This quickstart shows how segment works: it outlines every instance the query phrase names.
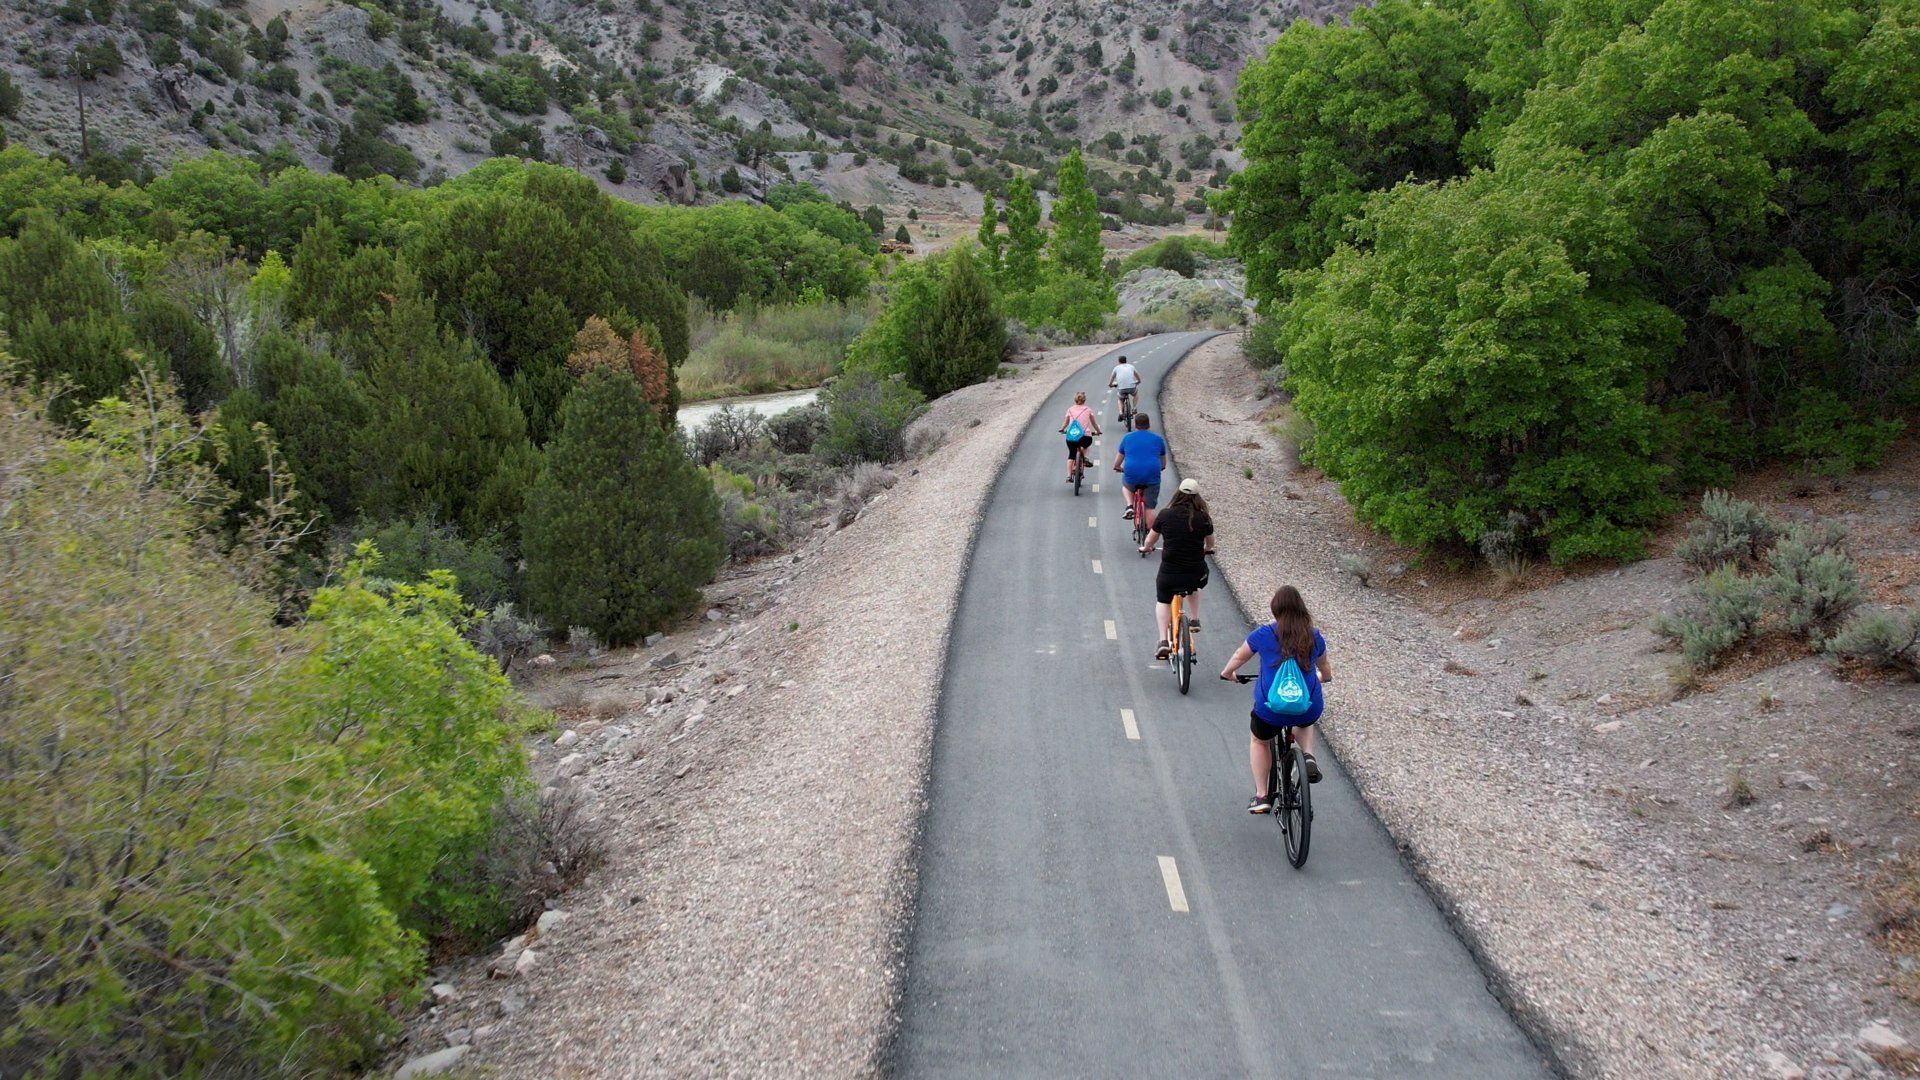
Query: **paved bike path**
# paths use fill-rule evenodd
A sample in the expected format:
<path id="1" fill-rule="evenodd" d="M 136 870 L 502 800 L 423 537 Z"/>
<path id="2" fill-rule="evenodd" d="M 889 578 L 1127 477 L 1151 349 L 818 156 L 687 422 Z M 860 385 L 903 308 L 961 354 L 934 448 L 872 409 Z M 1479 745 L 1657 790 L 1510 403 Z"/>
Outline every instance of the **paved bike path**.
<path id="1" fill-rule="evenodd" d="M 1304 871 L 1289 867 L 1275 822 L 1245 813 L 1248 687 L 1220 682 L 1216 673 L 1248 629 L 1217 575 L 1203 596 L 1193 692 L 1183 698 L 1165 664 L 1153 662 L 1153 559 L 1137 556 L 1112 462 L 1116 441 L 1109 354 L 1063 384 L 1019 443 L 988 501 L 954 627 L 934 749 L 918 903 L 893 1071 L 906 1076 L 1223 1076 L 1534 1077 L 1548 1074 L 1540 1056 L 1489 992 L 1485 980 L 1328 753 L 1325 782 L 1315 786 L 1312 849 Z M 1065 481 L 1065 440 L 1054 432 L 1075 390 L 1086 390 L 1107 432 L 1094 450 L 1087 493 L 1075 498 Z M 1211 334 L 1160 335 L 1123 348 L 1145 377 L 1143 409 L 1160 429 L 1158 385 L 1176 360 Z M 1364 717 L 1343 715 L 1338 678 L 1327 694 L 1334 723 L 1363 724 Z M 1337 677 L 1341 649 L 1365 646 L 1329 635 Z M 1165 478 L 1163 506 L 1179 475 Z"/>

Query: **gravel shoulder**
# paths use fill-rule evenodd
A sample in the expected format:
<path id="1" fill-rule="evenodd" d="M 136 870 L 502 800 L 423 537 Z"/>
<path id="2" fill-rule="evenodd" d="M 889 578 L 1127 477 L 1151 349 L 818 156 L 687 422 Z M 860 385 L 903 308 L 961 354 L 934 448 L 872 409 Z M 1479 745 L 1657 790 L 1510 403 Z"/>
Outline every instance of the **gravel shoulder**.
<path id="1" fill-rule="evenodd" d="M 1782 1012 L 1756 972 L 1715 936 L 1707 905 L 1674 864 L 1638 847 L 1614 808 L 1597 803 L 1590 754 L 1641 756 L 1631 740 L 1592 749 L 1596 716 L 1590 704 L 1532 703 L 1524 675 L 1492 663 L 1486 641 L 1464 641 L 1388 591 L 1362 588 L 1339 568 L 1340 555 L 1360 550 L 1363 541 L 1336 489 L 1316 474 L 1299 469 L 1268 424 L 1236 337 L 1222 337 L 1194 352 L 1169 379 L 1161 407 L 1181 471 L 1200 480 L 1215 517 L 1222 569 L 1248 618 L 1264 617 L 1267 596 L 1282 582 L 1300 586 L 1329 640 L 1338 679 L 1330 694 L 1327 732 L 1342 762 L 1517 1016 L 1573 1075 L 1610 1077 L 1774 1075 L 1771 1054 L 1785 1041 Z"/>
<path id="2" fill-rule="evenodd" d="M 972 544 L 972 523 L 1019 431 L 1062 379 L 1110 345 L 1045 354 L 1013 375 L 941 398 L 918 424 L 945 441 L 897 469 L 898 481 L 841 530 L 825 529 L 800 550 L 746 567 L 710 591 L 706 620 L 647 649 L 620 652 L 548 679 L 540 693 L 563 708 L 541 772 L 571 779 L 610 845 L 607 863 L 563 901 L 567 916 L 491 955 L 440 973 L 445 988 L 407 1047 L 416 1056 L 462 1040 L 473 1049 L 463 1062 L 505 1076 L 866 1075 L 878 1071 L 900 983 L 900 939 L 914 891 L 914 849 L 949 627 Z"/>

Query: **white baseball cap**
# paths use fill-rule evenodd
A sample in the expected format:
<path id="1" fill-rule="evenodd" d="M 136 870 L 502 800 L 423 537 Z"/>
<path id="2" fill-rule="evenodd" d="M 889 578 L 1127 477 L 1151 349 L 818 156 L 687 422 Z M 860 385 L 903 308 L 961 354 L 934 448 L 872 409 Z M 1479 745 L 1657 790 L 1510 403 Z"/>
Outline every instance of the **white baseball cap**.
<path id="1" fill-rule="evenodd" d="M 1178 492 L 1189 494 L 1198 494 L 1199 488 L 1196 480 L 1192 478 L 1186 478 L 1181 481 L 1178 488 Z"/>

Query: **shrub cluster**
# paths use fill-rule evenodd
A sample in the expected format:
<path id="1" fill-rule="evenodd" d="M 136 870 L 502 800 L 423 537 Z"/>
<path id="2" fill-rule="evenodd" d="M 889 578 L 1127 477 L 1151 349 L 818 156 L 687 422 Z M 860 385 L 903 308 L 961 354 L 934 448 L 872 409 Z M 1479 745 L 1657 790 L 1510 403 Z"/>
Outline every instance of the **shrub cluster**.
<path id="1" fill-rule="evenodd" d="M 1656 617 L 1654 630 L 1678 643 L 1688 670 L 1711 670 L 1728 650 L 1759 633 L 1769 612 L 1778 618 L 1781 628 L 1818 648 L 1835 651 L 1835 643 L 1867 615 L 1855 615 L 1868 596 L 1855 562 L 1845 551 L 1846 530 L 1837 522 L 1783 525 L 1757 505 L 1720 491 L 1710 491 L 1702 498 L 1701 513 L 1675 554 L 1705 575 L 1694 583 L 1687 612 Z M 1863 629 L 1850 640 L 1866 643 L 1876 639 Z"/>

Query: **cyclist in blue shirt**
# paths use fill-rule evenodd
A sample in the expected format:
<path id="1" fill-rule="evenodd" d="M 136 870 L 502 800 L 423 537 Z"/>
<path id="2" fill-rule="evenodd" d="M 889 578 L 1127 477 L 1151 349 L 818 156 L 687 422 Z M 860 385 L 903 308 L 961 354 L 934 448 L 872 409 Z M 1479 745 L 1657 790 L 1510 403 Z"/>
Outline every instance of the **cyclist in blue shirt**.
<path id="1" fill-rule="evenodd" d="M 1132 494 L 1136 489 L 1141 492 L 1147 512 L 1147 525 L 1151 527 L 1160 489 L 1162 473 L 1166 465 L 1167 445 L 1162 437 L 1150 430 L 1150 422 L 1146 413 L 1137 413 L 1134 418 L 1134 429 L 1120 440 L 1113 470 L 1123 473 L 1122 493 L 1127 505 L 1124 518 L 1133 518 Z"/>
<path id="2" fill-rule="evenodd" d="M 1274 792 L 1264 791 L 1273 762 L 1271 741 L 1286 727 L 1296 728 L 1295 737 L 1303 753 L 1308 782 L 1319 783 L 1322 774 L 1313 753 L 1316 743 L 1314 727 L 1324 710 L 1323 685 L 1334 680 L 1326 645 L 1296 587 L 1280 586 L 1269 603 L 1274 622 L 1254 629 L 1221 672 L 1221 679 L 1232 679 L 1239 669 L 1257 654 L 1261 661 L 1260 675 L 1253 683 L 1254 690 L 1250 726 L 1250 761 L 1257 790 L 1248 807 L 1250 814 L 1270 813 Z M 1267 692 L 1281 666 L 1289 656 L 1299 665 L 1310 692 L 1311 707 L 1305 714 L 1284 716 L 1267 709 Z"/>

